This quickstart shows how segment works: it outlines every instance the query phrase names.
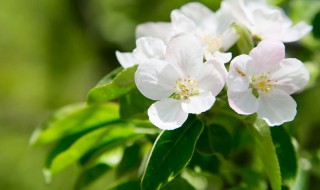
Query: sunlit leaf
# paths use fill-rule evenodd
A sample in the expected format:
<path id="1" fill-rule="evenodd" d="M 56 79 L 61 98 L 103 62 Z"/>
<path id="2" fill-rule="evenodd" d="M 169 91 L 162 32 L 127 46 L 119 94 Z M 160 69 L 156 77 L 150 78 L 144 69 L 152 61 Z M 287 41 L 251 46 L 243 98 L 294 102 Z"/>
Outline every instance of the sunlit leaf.
<path id="1" fill-rule="evenodd" d="M 296 176 L 297 172 L 297 161 L 296 154 L 289 135 L 286 131 L 282 126 L 277 126 L 279 127 L 275 127 L 271 128 L 271 133 L 274 145 L 275 146 L 280 166 L 281 174 L 283 182 L 286 184 L 286 182 L 290 184 L 291 183 L 293 182 Z"/>
<path id="2" fill-rule="evenodd" d="M 142 135 L 136 132 L 134 128 L 125 124 L 119 124 L 115 124 L 109 125 L 99 129 L 93 131 L 85 135 L 80 138 L 66 150 L 56 156 L 52 161 L 52 162 L 47 169 L 50 170 L 50 175 L 53 175 L 59 172 L 68 166 L 79 160 L 85 153 L 92 149 L 96 147 L 104 146 L 108 146 L 110 149 L 112 145 L 117 145 L 120 143 L 125 143 L 132 139 L 136 139 L 142 137 Z"/>
<path id="3" fill-rule="evenodd" d="M 87 102 L 88 104 L 99 103 L 108 102 L 106 101 L 112 100 L 121 96 L 127 93 L 133 89 L 135 87 L 134 76 L 137 66 L 134 66 L 123 70 L 116 75 L 112 80 L 107 76 L 92 89 L 89 92 L 87 98 Z"/>
<path id="4" fill-rule="evenodd" d="M 265 121 L 259 118 L 257 118 L 257 119 L 253 126 L 249 126 L 252 135 L 254 136 L 257 149 L 257 151 L 262 162 L 263 166 L 264 169 L 270 182 L 271 186 L 273 190 L 281 190 L 281 184 L 282 186 L 280 168 L 276 152 L 276 150 L 273 143 L 271 135 L 270 128 Z"/>
<path id="5" fill-rule="evenodd" d="M 64 112 L 66 114 L 60 114 L 61 112 L 58 112 L 59 117 L 52 117 L 55 119 L 50 119 L 41 126 L 33 133 L 32 140 L 32 144 L 44 144 L 52 142 L 62 138 L 66 136 L 81 132 L 82 131 L 88 130 L 104 126 L 113 122 L 118 121 L 119 117 L 119 105 L 112 103 L 107 104 L 82 107 L 77 107 L 77 109 L 72 109 L 72 111 Z"/>
<path id="6" fill-rule="evenodd" d="M 183 126 L 175 130 L 167 130 L 162 132 L 159 136 L 155 143 L 147 164 L 146 169 L 141 182 L 141 186 L 143 190 L 152 190 L 159 189 L 168 182 L 170 182 L 176 175 L 180 173 L 183 168 L 187 165 L 191 158 L 193 154 L 196 143 L 203 129 L 203 124 L 201 121 L 197 120 L 195 116 L 191 115 L 183 125 Z"/>

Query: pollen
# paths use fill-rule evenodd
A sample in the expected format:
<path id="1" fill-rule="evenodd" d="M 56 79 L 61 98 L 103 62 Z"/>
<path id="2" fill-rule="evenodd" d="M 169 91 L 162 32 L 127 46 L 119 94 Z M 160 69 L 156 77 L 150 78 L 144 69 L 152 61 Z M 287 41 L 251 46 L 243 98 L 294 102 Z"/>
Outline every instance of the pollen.
<path id="1" fill-rule="evenodd" d="M 174 88 L 175 92 L 173 96 L 173 98 L 178 99 L 187 99 L 192 96 L 198 95 L 199 94 L 198 85 L 196 81 L 197 80 L 193 80 L 188 74 L 187 78 L 182 79 L 180 78 L 176 80 L 176 85 Z"/>
<path id="2" fill-rule="evenodd" d="M 236 66 L 235 70 L 241 77 L 245 77 L 246 76 L 244 72 L 242 71 L 237 67 Z"/>
<path id="3" fill-rule="evenodd" d="M 251 88 L 256 91 L 265 93 L 266 94 L 268 93 L 277 87 L 276 82 L 278 81 L 274 81 L 270 80 L 270 73 L 262 73 L 261 75 L 257 76 L 253 75 L 252 78 Z"/>

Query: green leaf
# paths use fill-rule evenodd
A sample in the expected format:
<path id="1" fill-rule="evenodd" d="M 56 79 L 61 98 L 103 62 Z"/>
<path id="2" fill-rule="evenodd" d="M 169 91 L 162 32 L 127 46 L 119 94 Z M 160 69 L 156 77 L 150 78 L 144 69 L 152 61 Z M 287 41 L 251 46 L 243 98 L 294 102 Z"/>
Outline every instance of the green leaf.
<path id="1" fill-rule="evenodd" d="M 135 88 L 131 93 L 121 97 L 120 100 L 120 117 L 123 119 L 148 119 L 147 112 L 148 109 L 154 101 L 146 98 Z"/>
<path id="2" fill-rule="evenodd" d="M 93 131 L 85 135 L 80 138 L 70 147 L 66 150 L 56 156 L 49 165 L 48 171 L 46 172 L 49 177 L 61 171 L 68 166 L 79 160 L 83 155 L 93 148 L 103 146 L 107 146 L 110 150 L 114 146 L 120 144 L 126 143 L 130 140 L 139 138 L 144 136 L 136 132 L 134 128 L 125 124 L 112 124 Z"/>
<path id="3" fill-rule="evenodd" d="M 238 41 L 237 42 L 237 46 L 241 54 L 248 54 L 254 47 L 254 42 L 252 36 L 248 30 L 241 26 L 237 25 L 235 27 L 237 32 L 240 37 Z"/>
<path id="4" fill-rule="evenodd" d="M 272 139 L 271 135 L 270 128 L 265 121 L 259 118 L 258 117 L 256 121 L 253 126 L 254 127 L 249 126 L 251 134 L 254 136 L 257 149 L 257 151 L 264 167 L 264 169 L 270 182 L 271 186 L 273 190 L 281 190 L 281 175 L 280 168 L 275 148 Z"/>
<path id="5" fill-rule="evenodd" d="M 140 180 L 134 180 L 130 181 L 127 181 L 116 185 L 112 187 L 107 189 L 108 190 L 140 190 Z"/>
<path id="6" fill-rule="evenodd" d="M 51 118 L 36 130 L 33 134 L 31 138 L 31 144 L 44 144 L 52 142 L 60 139 L 64 137 L 78 133 L 84 131 L 93 129 L 104 126 L 113 122 L 118 121 L 119 117 L 119 106 L 113 103 L 109 103 L 109 104 L 89 106 L 82 106 L 71 109 L 67 111 L 59 111 Z"/>
<path id="7" fill-rule="evenodd" d="M 229 132 L 221 125 L 217 124 L 213 124 L 205 127 L 198 141 L 196 148 L 199 152 L 209 154 L 219 154 L 223 156 L 226 158 L 228 157 L 231 151 L 232 147 L 232 138 Z"/>
<path id="8" fill-rule="evenodd" d="M 121 177 L 125 175 L 127 173 L 135 169 L 139 168 L 140 164 L 142 160 L 141 151 L 141 145 L 137 143 L 127 147 L 124 152 L 123 156 L 116 170 L 117 177 Z"/>
<path id="9" fill-rule="evenodd" d="M 133 89 L 135 87 L 134 76 L 137 66 L 134 66 L 123 70 L 117 74 L 115 78 L 111 81 L 109 76 L 110 75 L 108 75 L 92 89 L 89 92 L 87 98 L 87 103 L 89 104 L 98 103 L 102 103 L 119 97 L 127 93 Z"/>
<path id="10" fill-rule="evenodd" d="M 83 189 L 92 183 L 112 168 L 108 165 L 104 163 L 98 163 L 98 164 L 84 170 L 83 170 L 78 178 L 75 186 L 75 190 L 78 190 Z"/>
<path id="11" fill-rule="evenodd" d="M 175 190 L 179 189 L 186 190 L 195 190 L 195 188 L 185 179 L 180 177 L 176 177 L 175 179 L 170 182 L 162 188 L 160 189 L 163 190 Z"/>
<path id="12" fill-rule="evenodd" d="M 283 127 L 284 126 L 278 126 L 276 127 L 272 127 L 271 129 L 271 133 L 274 145 L 275 145 L 276 151 L 278 158 L 280 166 L 281 174 L 282 179 L 285 185 L 286 184 L 290 185 L 294 182 L 297 172 L 297 159 L 296 154 L 289 135 Z"/>
<path id="13" fill-rule="evenodd" d="M 157 139 L 154 145 L 152 150 L 141 182 L 141 186 L 143 190 L 155 190 L 159 189 L 168 182 L 170 182 L 177 175 L 181 172 L 183 168 L 187 165 L 191 158 L 193 154 L 196 143 L 203 129 L 203 123 L 196 119 L 195 115 L 190 115 L 186 122 L 183 125 L 183 126 L 175 130 L 167 130 L 162 132 Z"/>

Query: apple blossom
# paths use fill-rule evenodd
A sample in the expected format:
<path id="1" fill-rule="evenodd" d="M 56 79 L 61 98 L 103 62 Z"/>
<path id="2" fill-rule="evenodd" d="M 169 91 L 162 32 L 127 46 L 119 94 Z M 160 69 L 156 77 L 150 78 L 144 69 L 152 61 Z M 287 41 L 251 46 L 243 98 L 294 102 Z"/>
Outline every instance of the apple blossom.
<path id="1" fill-rule="evenodd" d="M 240 55 L 236 57 L 231 61 L 229 73 L 227 80 L 228 92 L 228 99 L 230 107 L 240 114 L 248 115 L 257 112 L 258 116 L 264 119 L 268 124 L 270 126 L 280 125 L 285 122 L 292 121 L 296 114 L 296 103 L 290 95 L 291 94 L 301 90 L 305 87 L 309 80 L 309 75 L 307 69 L 301 61 L 293 58 L 285 58 L 285 48 L 282 42 L 274 39 L 267 39 L 260 42 L 256 48 L 252 49 L 249 55 Z"/>
<path id="2" fill-rule="evenodd" d="M 311 31 L 312 27 L 304 22 L 300 22 L 294 26 L 291 20 L 284 13 L 280 8 L 267 5 L 264 0 L 224 0 L 221 5 L 221 9 L 233 15 L 237 23 L 244 26 L 255 36 L 262 39 L 269 38 L 277 39 L 283 42 L 293 42 L 299 40 Z"/>
<path id="3" fill-rule="evenodd" d="M 158 59 L 151 59 L 139 65 L 135 75 L 136 86 L 143 95 L 152 100 L 158 100 L 148 108 L 149 120 L 160 129 L 169 130 L 175 129 L 181 126 L 187 120 L 188 113 L 199 114 L 210 109 L 215 101 L 215 97 L 224 87 L 225 81 L 222 74 L 210 60 L 203 64 L 203 53 L 201 43 L 192 35 L 185 34 L 174 37 L 168 44 L 164 60 Z"/>
<path id="4" fill-rule="evenodd" d="M 166 46 L 164 42 L 160 39 L 155 38 L 151 37 L 143 37 L 136 40 L 136 47 L 131 54 L 131 52 L 122 53 L 118 51 L 116 51 L 116 55 L 119 62 L 122 66 L 122 67 L 127 68 L 137 64 L 139 64 L 151 58 L 163 59 L 166 50 Z"/>

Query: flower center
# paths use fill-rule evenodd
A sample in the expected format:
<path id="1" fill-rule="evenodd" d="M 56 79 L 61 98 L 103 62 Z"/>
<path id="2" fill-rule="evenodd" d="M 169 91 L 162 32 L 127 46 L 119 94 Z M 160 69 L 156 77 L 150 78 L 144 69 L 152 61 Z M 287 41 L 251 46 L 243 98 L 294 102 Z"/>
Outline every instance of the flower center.
<path id="1" fill-rule="evenodd" d="M 202 37 L 202 41 L 207 45 L 207 50 L 209 53 L 213 53 L 219 50 L 222 46 L 222 37 L 221 35 L 217 36 L 210 34 L 206 35 L 204 35 L 203 39 Z"/>
<path id="2" fill-rule="evenodd" d="M 263 73 L 259 76 L 257 76 L 253 75 L 251 79 L 252 79 L 252 83 L 250 84 L 250 88 L 252 88 L 252 91 L 255 96 L 258 97 L 259 93 L 257 92 L 264 92 L 266 94 L 271 91 L 275 88 L 278 87 L 268 78 L 270 78 L 270 74 L 269 72 L 267 73 Z M 276 80 L 275 82 L 277 82 Z"/>
<path id="3" fill-rule="evenodd" d="M 180 78 L 176 80 L 176 86 L 174 87 L 175 91 L 175 93 L 171 96 L 175 99 L 183 99 L 183 100 L 187 99 L 192 96 L 200 94 L 199 93 L 198 86 L 196 80 L 191 79 L 191 78 L 188 74 L 187 78 L 182 79 Z"/>

